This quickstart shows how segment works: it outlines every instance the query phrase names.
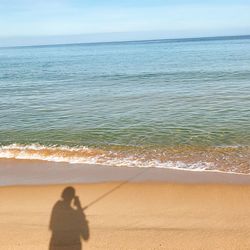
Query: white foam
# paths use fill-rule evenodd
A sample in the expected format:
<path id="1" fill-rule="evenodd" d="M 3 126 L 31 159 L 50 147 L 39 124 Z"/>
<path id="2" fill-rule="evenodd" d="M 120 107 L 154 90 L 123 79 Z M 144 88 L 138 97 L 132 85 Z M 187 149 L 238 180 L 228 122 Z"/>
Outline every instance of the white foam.
<path id="1" fill-rule="evenodd" d="M 183 169 L 197 171 L 201 171 L 208 170 L 214 167 L 213 163 L 199 161 L 194 163 L 185 163 L 181 161 L 165 161 L 163 162 L 155 159 L 151 160 L 146 160 L 142 158 L 138 158 L 138 155 L 134 156 L 132 155 L 128 157 L 120 157 L 113 153 L 100 151 L 98 155 L 91 156 L 83 154 L 87 153 L 91 153 L 93 150 L 87 147 L 49 146 L 49 147 L 37 144 L 25 145 L 15 144 L 5 146 L 0 146 L 0 158 L 7 158 L 33 160 L 39 160 L 57 162 L 79 163 L 90 164 L 96 164 L 112 166 L 125 167 L 137 167 L 142 168 L 151 167 L 160 168 Z M 49 151 L 49 153 L 44 153 L 45 151 Z"/>

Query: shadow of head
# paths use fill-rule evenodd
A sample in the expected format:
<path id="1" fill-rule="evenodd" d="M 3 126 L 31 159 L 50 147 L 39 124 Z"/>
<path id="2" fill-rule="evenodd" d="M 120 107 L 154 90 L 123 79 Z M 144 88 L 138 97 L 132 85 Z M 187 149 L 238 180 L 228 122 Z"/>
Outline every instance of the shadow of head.
<path id="1" fill-rule="evenodd" d="M 71 204 L 72 201 L 75 196 L 75 192 L 76 193 L 74 188 L 70 186 L 68 187 L 66 187 L 63 191 L 61 195 L 61 197 L 65 203 L 70 204 Z"/>
<path id="2" fill-rule="evenodd" d="M 49 250 L 57 250 L 61 249 L 68 250 L 81 250 L 81 241 L 83 240 L 87 241 L 89 238 L 89 229 L 88 222 L 84 213 L 79 199 L 76 195 L 76 190 L 72 187 L 66 187 L 62 192 L 61 197 L 62 199 L 57 201 L 54 206 L 52 210 L 49 227 L 52 232 L 52 234 L 49 246 Z M 73 203 L 74 207 L 70 204 L 74 201 Z"/>

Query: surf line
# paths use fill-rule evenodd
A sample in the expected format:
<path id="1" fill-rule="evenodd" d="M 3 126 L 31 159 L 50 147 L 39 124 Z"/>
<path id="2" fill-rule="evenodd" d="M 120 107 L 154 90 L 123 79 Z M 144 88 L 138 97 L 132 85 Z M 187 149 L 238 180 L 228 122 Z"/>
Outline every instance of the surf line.
<path id="1" fill-rule="evenodd" d="M 140 176 L 144 174 L 152 168 L 149 167 L 147 168 L 146 168 L 142 171 L 141 171 L 127 180 L 124 181 L 119 184 L 110 190 L 94 200 L 84 207 L 81 209 L 85 210 L 92 206 L 93 205 L 106 197 L 120 188 L 133 180 Z"/>

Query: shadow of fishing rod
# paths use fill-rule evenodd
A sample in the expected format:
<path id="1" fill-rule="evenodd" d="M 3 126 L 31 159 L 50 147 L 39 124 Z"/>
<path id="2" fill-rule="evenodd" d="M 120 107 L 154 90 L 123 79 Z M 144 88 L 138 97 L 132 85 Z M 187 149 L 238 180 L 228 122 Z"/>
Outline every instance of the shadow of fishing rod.
<path id="1" fill-rule="evenodd" d="M 124 181 L 125 182 L 122 182 L 113 188 L 96 199 L 81 209 L 85 210 L 96 203 L 103 199 L 107 196 L 109 195 L 118 189 L 135 179 L 139 176 L 143 174 L 151 168 L 145 168 L 144 170 L 133 176 L 129 179 Z"/>

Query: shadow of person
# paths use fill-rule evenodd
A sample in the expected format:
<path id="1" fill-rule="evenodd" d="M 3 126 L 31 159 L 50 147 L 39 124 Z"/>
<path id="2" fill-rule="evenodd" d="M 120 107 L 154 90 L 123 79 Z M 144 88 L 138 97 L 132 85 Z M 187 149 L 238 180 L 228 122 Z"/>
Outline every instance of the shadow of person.
<path id="1" fill-rule="evenodd" d="M 79 199 L 75 194 L 75 189 L 72 187 L 66 187 L 63 191 L 61 197 L 62 199 L 56 202 L 52 210 L 50 221 L 49 228 L 52 232 L 49 246 L 49 250 L 82 250 L 81 238 L 86 242 L 89 238 L 89 227 Z M 74 207 L 72 207 L 72 202 L 73 204 Z"/>

